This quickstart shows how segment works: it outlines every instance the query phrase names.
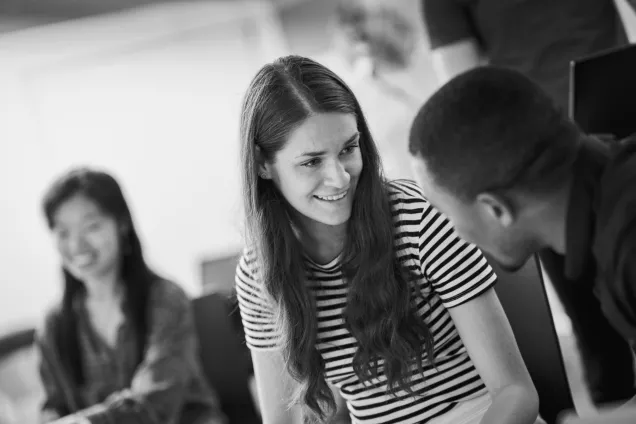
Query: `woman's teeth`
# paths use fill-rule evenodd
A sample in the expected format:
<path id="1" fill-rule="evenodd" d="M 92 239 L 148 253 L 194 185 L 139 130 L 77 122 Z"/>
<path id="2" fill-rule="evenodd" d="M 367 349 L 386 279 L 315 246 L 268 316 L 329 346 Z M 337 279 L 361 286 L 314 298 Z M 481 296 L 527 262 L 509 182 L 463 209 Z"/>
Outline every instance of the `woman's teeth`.
<path id="1" fill-rule="evenodd" d="M 83 255 L 78 255 L 73 258 L 73 262 L 78 266 L 84 266 L 88 265 L 92 263 L 94 259 L 94 255 L 90 254 L 81 254 Z"/>
<path id="2" fill-rule="evenodd" d="M 315 195 L 318 199 L 328 201 L 336 201 L 341 199 L 345 197 L 347 193 L 346 190 L 345 192 L 338 195 L 326 196 L 321 196 Z"/>

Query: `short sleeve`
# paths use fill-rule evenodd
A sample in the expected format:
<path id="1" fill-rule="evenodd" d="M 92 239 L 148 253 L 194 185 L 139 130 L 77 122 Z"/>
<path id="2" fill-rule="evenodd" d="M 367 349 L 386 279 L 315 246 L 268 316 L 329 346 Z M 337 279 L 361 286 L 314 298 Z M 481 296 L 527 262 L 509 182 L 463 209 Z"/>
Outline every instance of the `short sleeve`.
<path id="1" fill-rule="evenodd" d="M 474 32 L 474 27 L 467 8 L 456 0 L 423 0 L 422 10 L 425 29 L 429 39 L 431 49 L 442 47 L 467 38 L 479 38 Z"/>
<path id="2" fill-rule="evenodd" d="M 421 271 L 432 288 L 441 299 L 446 308 L 456 307 L 480 295 L 495 285 L 497 279 L 496 275 L 479 249 L 459 238 L 449 220 L 430 204 L 425 198 L 420 188 L 414 182 L 404 180 L 397 182 L 392 182 L 393 188 L 398 190 L 399 194 L 394 202 L 399 204 L 400 213 L 403 217 L 401 223 L 409 222 L 409 234 L 413 234 L 417 239 Z"/>
<path id="3" fill-rule="evenodd" d="M 280 345 L 280 333 L 277 327 L 273 304 L 266 294 L 262 282 L 257 279 L 257 265 L 256 256 L 251 250 L 246 250 L 239 261 L 236 270 L 235 281 L 237 298 L 245 333 L 246 343 L 251 350 L 260 351 L 277 350 Z"/>

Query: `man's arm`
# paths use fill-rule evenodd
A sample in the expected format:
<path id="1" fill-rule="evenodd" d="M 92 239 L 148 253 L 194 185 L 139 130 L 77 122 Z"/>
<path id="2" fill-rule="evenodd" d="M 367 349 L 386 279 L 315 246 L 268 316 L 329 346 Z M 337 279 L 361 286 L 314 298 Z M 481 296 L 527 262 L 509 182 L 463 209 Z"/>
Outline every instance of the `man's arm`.
<path id="1" fill-rule="evenodd" d="M 636 420 L 636 407 L 632 406 L 628 407 L 626 407 L 615 409 L 600 409 L 593 415 L 586 417 L 578 417 L 574 413 L 567 415 L 561 420 L 561 424 L 633 424 Z"/>
<path id="2" fill-rule="evenodd" d="M 443 84 L 457 75 L 478 66 L 482 63 L 482 54 L 478 41 L 479 37 L 470 21 L 469 10 L 455 0 L 423 0 L 422 9 L 425 28 L 429 41 L 433 66 L 439 80 Z"/>

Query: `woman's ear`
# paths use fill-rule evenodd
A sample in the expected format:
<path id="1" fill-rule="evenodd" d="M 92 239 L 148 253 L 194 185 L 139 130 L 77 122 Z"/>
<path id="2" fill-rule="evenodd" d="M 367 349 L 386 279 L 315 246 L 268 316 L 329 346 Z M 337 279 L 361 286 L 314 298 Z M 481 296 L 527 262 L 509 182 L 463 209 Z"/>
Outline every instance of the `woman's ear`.
<path id="1" fill-rule="evenodd" d="M 259 146 L 256 146 L 256 160 L 258 168 L 258 174 L 260 178 L 265 179 L 271 179 L 270 165 L 266 162 L 262 154 L 262 152 Z"/>

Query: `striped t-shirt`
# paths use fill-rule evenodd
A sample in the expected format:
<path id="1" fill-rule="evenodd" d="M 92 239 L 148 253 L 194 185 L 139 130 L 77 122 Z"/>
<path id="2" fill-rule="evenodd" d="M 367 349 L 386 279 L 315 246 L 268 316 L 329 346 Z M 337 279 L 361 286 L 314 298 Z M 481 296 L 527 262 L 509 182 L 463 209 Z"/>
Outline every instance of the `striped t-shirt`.
<path id="1" fill-rule="evenodd" d="M 495 284 L 496 276 L 478 249 L 458 238 L 448 220 L 429 204 L 418 187 L 411 181 L 400 180 L 389 183 L 389 192 L 396 229 L 396 255 L 401 259 L 417 264 L 416 271 L 420 277 L 415 284 L 423 296 L 413 296 L 413 306 L 428 325 L 434 340 L 435 365 L 431 367 L 427 361 L 423 361 L 423 375 L 413 368 L 411 375 L 411 386 L 417 397 L 398 389 L 396 398 L 387 393 L 386 380 L 380 367 L 379 377 L 366 384 L 361 383 L 352 366 L 352 360 L 358 344 L 345 327 L 343 315 L 347 294 L 347 282 L 343 281 L 338 257 L 328 264 L 320 265 L 306 258 L 307 284 L 316 299 L 318 323 L 317 348 L 324 359 L 326 381 L 337 387 L 345 400 L 354 423 L 424 423 L 449 411 L 460 401 L 471 399 L 486 393 L 486 388 L 472 362 L 447 310 L 481 295 Z M 254 252 L 247 249 L 238 265 L 236 279 L 237 293 L 248 345 L 253 351 L 274 350 L 278 348 L 275 309 L 261 282 L 255 279 L 258 269 Z"/>

